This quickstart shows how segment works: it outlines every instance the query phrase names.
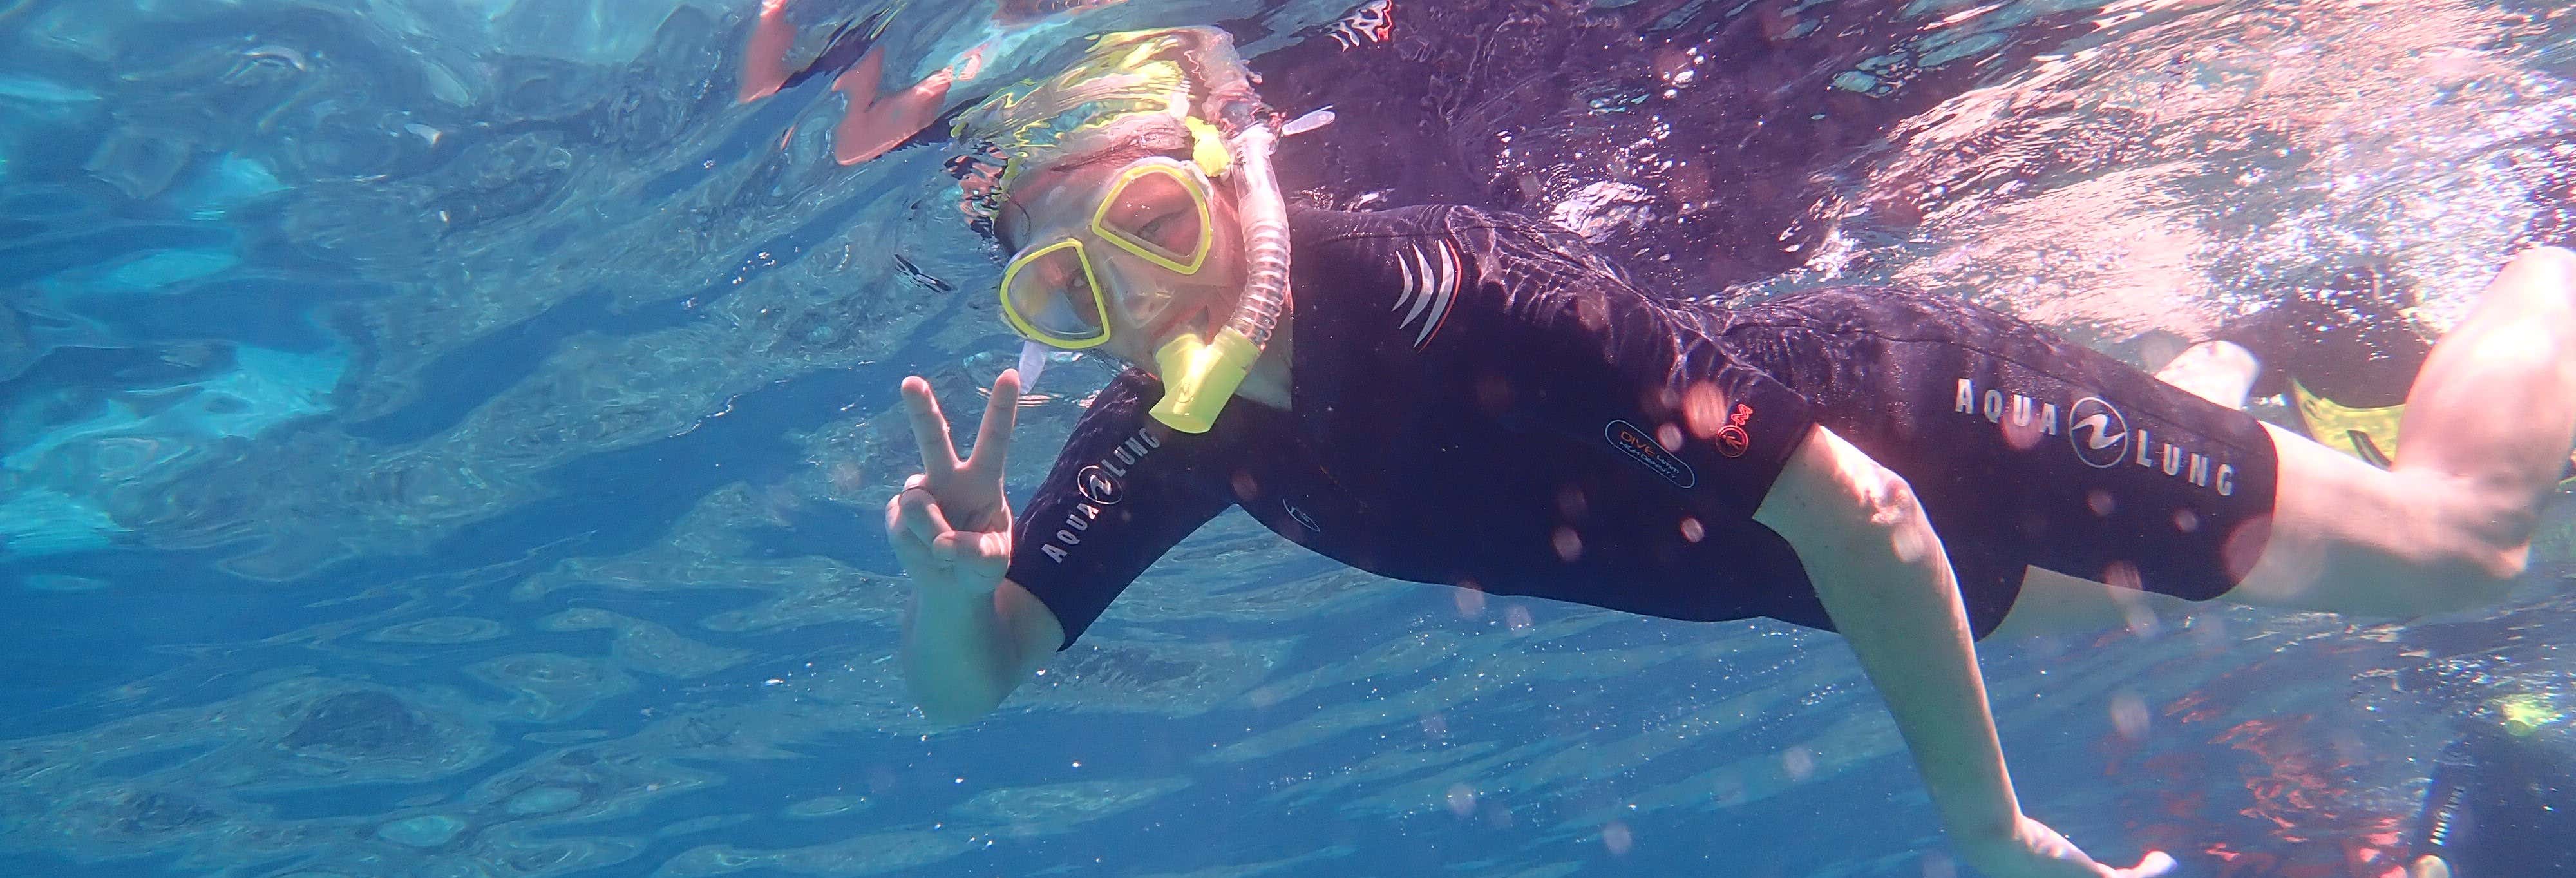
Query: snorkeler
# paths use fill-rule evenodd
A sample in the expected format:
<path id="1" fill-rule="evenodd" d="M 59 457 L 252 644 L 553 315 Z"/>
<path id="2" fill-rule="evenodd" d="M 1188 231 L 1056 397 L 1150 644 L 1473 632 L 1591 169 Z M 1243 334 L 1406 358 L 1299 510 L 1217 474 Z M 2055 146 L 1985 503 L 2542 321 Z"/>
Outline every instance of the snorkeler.
<path id="1" fill-rule="evenodd" d="M 999 292 L 1004 315 L 1043 365 L 1045 348 L 1098 350 L 1131 365 L 1091 404 L 1033 500 L 1015 517 L 1000 483 L 1025 367 L 996 379 L 972 456 L 961 461 L 926 381 L 909 377 L 902 391 L 926 464 L 888 504 L 888 539 L 916 584 L 901 658 L 924 713 L 946 723 L 980 716 L 1093 623 L 1123 588 L 1186 535 L 1231 505 L 1308 549 L 1389 578 L 1560 600 L 1689 621 L 1766 617 L 1843 633 L 1895 716 L 1960 857 L 1989 876 L 2131 876 L 2171 869 L 2161 853 L 2128 870 L 2102 866 L 2021 809 L 2006 771 L 1972 643 L 2118 619 L 2139 594 L 2363 614 L 2410 616 L 2494 601 L 2521 570 L 2536 516 L 2576 440 L 2576 253 L 2540 248 L 2514 260 L 2424 364 L 2407 402 L 2405 448 L 2382 470 L 2006 316 L 1941 296 L 1883 288 L 1810 290 L 1731 310 L 1643 291 L 1575 236 L 1539 220 L 1451 205 L 1353 213 L 1287 208 L 1268 169 L 1279 118 L 1259 102 L 1224 32 L 1196 28 L 1108 35 L 1065 74 L 1003 92 L 960 116 L 958 172 L 971 221 L 1010 254 Z"/>
<path id="2" fill-rule="evenodd" d="M 2426 795 L 2424 809 L 2410 838 L 2409 878 L 2518 878 L 2528 876 L 2576 874 L 2576 738 L 2563 721 L 2538 727 L 2506 721 L 2477 723 L 2439 755 Z"/>

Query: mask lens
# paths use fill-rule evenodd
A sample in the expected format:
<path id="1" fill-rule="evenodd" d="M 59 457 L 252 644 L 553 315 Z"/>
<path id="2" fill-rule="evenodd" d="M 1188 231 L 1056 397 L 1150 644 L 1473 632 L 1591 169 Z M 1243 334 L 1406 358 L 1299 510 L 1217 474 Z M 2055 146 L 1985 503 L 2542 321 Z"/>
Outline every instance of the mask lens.
<path id="1" fill-rule="evenodd" d="M 1040 340 L 1058 344 L 1087 342 L 1105 338 L 1108 329 L 1102 318 L 1100 295 L 1079 244 L 1068 240 L 1016 259 L 1006 273 L 1002 293 L 1004 303 L 1022 329 Z"/>
<path id="2" fill-rule="evenodd" d="M 1183 274 L 1194 273 L 1202 266 L 1207 246 L 1209 214 L 1205 195 L 1197 183 L 1169 167 L 1151 167 L 1138 171 L 1108 196 L 1099 213 L 1097 230 L 1129 249 Z"/>

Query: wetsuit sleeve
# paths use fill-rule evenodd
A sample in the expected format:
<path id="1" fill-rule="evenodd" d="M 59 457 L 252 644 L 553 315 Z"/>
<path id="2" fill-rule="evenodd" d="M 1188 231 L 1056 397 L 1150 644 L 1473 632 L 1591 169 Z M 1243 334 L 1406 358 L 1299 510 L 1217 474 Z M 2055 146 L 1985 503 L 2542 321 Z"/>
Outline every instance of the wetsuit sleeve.
<path id="1" fill-rule="evenodd" d="M 1013 556 L 1006 575 L 1041 600 L 1062 624 L 1067 648 L 1129 584 L 1171 548 L 1232 503 L 1216 470 L 1204 465 L 1212 453 L 1204 436 L 1179 435 L 1148 419 L 1146 411 L 1162 390 L 1154 378 L 1131 369 L 1102 391 L 1076 425 L 1073 434 L 1033 498 L 1022 509 L 1016 525 Z"/>
<path id="2" fill-rule="evenodd" d="M 1530 219 L 1460 210 L 1450 218 L 1453 238 L 1474 257 L 1476 278 L 1499 300 L 1498 319 L 1484 331 L 1490 374 L 1505 379 L 1498 389 L 1487 376 L 1478 391 L 1510 396 L 1514 414 L 1536 420 L 1534 426 L 1628 459 L 1705 502 L 1742 516 L 1752 515 L 1814 421 L 1810 402 L 1769 374 L 1737 360 L 1719 341 L 1726 315 L 1717 307 L 1662 300 L 1631 287 L 1623 275 L 1570 233 Z"/>

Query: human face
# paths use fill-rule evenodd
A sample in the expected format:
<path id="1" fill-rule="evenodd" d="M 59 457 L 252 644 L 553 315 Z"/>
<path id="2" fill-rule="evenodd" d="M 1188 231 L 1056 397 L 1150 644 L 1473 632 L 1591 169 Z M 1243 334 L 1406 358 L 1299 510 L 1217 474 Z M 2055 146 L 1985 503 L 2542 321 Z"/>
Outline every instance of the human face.
<path id="1" fill-rule="evenodd" d="M 1208 332 L 1230 310 L 1241 283 L 1240 239 L 1230 198 L 1189 164 L 1165 157 L 1149 157 L 1122 164 L 1105 163 L 1037 169 L 1015 187 L 1017 191 L 1003 212 L 1001 234 L 1018 249 L 1005 272 L 1001 298 L 1006 317 L 1023 336 L 1060 349 L 1098 349 L 1131 362 L 1150 363 L 1155 347 L 1182 331 Z"/>

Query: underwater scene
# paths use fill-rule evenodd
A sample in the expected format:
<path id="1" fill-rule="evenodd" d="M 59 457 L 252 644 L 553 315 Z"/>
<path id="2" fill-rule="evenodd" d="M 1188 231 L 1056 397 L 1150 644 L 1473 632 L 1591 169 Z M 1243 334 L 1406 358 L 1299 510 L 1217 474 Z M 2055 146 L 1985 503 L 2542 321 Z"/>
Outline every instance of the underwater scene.
<path id="1" fill-rule="evenodd" d="M 300 878 L 867 876 L 1948 878 L 2037 874 L 2391 878 L 2576 876 L 2576 506 L 2557 499 L 2576 425 L 2576 265 L 2517 253 L 2576 242 L 2576 6 L 2527 0 L 0 0 L 0 876 Z M 2099 595 L 2091 615 L 2029 630 L 2046 554 Z M 1902 475 L 1848 521 L 1821 472 Z M 1974 827 L 2032 819 L 2009 845 Z"/>

